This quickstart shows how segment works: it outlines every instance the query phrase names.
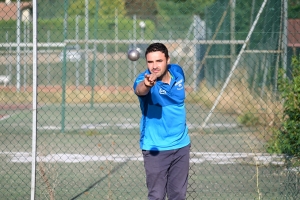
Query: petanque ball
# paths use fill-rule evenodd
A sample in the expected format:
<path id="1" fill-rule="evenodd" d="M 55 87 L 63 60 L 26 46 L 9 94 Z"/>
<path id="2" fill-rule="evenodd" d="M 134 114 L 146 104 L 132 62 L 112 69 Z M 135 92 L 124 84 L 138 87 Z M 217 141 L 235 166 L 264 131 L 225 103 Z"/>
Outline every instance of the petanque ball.
<path id="1" fill-rule="evenodd" d="M 140 52 L 139 51 L 135 49 L 131 49 L 132 50 L 129 50 L 127 55 L 128 57 L 128 59 L 132 60 L 130 61 L 135 61 L 139 59 L 140 55 Z"/>

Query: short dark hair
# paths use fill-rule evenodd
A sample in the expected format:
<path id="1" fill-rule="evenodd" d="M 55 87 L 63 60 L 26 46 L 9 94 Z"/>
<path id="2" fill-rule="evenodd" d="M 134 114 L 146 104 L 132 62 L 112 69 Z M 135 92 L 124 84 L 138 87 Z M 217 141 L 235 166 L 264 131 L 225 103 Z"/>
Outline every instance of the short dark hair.
<path id="1" fill-rule="evenodd" d="M 149 45 L 145 52 L 145 57 L 146 57 L 148 53 L 153 52 L 159 51 L 165 54 L 165 56 L 168 60 L 169 57 L 168 50 L 166 46 L 164 44 L 160 43 L 153 43 Z"/>

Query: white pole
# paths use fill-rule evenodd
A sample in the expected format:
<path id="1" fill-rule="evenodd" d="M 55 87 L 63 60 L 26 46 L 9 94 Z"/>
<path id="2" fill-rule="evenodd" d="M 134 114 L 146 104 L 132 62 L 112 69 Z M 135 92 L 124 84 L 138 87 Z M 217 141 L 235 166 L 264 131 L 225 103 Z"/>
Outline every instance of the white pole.
<path id="1" fill-rule="evenodd" d="M 133 18 L 133 36 L 134 44 L 134 48 L 136 48 L 137 33 L 136 21 L 137 21 L 136 15 L 134 15 Z"/>
<path id="2" fill-rule="evenodd" d="M 85 48 L 85 84 L 88 85 L 89 81 L 89 70 L 88 66 L 89 62 L 88 50 L 89 46 L 88 48 L 89 31 L 89 15 L 88 11 L 89 12 L 88 8 L 89 0 L 85 0 L 85 41 L 86 39 Z"/>
<path id="3" fill-rule="evenodd" d="M 134 74 L 132 73 L 134 73 L 132 69 L 132 64 L 130 60 L 128 59 L 127 58 L 128 66 L 129 66 L 128 69 L 129 82 L 130 80 L 131 82 L 134 77 Z M 132 33 L 129 32 L 128 35 L 129 40 L 133 39 L 132 38 Z"/>
<path id="4" fill-rule="evenodd" d="M 103 51 L 104 59 L 104 82 L 105 86 L 109 87 L 108 86 L 108 66 L 107 55 L 108 57 L 107 52 L 107 43 L 104 43 L 103 45 L 104 51 L 103 49 L 104 53 Z"/>
<path id="5" fill-rule="evenodd" d="M 196 56 L 197 48 L 197 44 L 194 44 L 193 46 L 194 50 L 195 54 L 194 52 L 193 61 L 193 81 L 194 79 L 193 91 L 196 91 L 197 89 L 197 83 L 196 85 L 197 81 L 197 54 Z M 193 17 L 193 39 L 196 40 L 200 38 L 197 38 L 199 30 L 198 31 L 199 25 L 196 23 L 198 22 L 197 17 L 195 14 Z"/>
<path id="6" fill-rule="evenodd" d="M 231 4 L 229 5 L 231 5 L 230 20 L 231 21 L 230 26 L 230 34 L 231 40 L 235 40 L 235 14 L 236 4 L 236 0 L 231 0 Z M 231 59 L 230 65 L 232 65 L 235 58 L 236 47 L 235 44 L 231 44 L 231 48 L 230 49 L 231 53 L 231 57 L 230 61 Z"/>
<path id="7" fill-rule="evenodd" d="M 36 172 L 36 160 L 37 152 L 36 154 L 37 126 L 37 0 L 33 0 L 32 2 L 33 10 L 33 55 L 32 59 L 33 63 L 33 91 L 32 112 L 32 161 L 31 180 L 31 200 L 35 200 L 35 192 Z"/>
<path id="8" fill-rule="evenodd" d="M 283 44 L 283 26 L 284 18 L 283 20 L 285 10 L 284 3 L 285 0 L 282 0 L 281 3 L 282 7 L 281 5 L 280 23 L 279 39 L 278 51 L 283 50 L 284 50 L 284 47 L 282 46 Z M 274 81 L 274 85 L 273 90 L 276 94 L 277 95 L 278 74 L 278 71 L 280 58 L 284 52 L 284 51 L 282 53 L 278 53 L 276 57 L 276 62 L 274 76 L 275 77 Z M 283 65 L 286 65 L 286 63 L 283 63 Z M 286 44 L 285 47 L 287 46 Z"/>
<path id="9" fill-rule="evenodd" d="M 115 56 L 116 54 L 115 58 L 118 59 L 116 60 L 115 73 L 115 87 L 117 88 L 119 84 L 118 83 L 118 67 L 119 69 L 118 61 L 119 60 L 118 53 L 119 49 L 118 47 L 118 43 L 116 43 L 115 46 Z M 115 8 L 115 40 L 118 41 L 118 10 L 119 9 Z"/>
<path id="10" fill-rule="evenodd" d="M 51 75 L 50 67 L 49 56 L 47 58 L 48 63 L 47 61 L 47 77 L 48 85 L 50 85 Z M 51 38 L 50 30 L 47 30 L 47 42 L 50 43 L 51 41 L 50 36 Z M 47 50 L 50 54 L 50 47 L 47 47 Z"/>
<path id="11" fill-rule="evenodd" d="M 17 33 L 16 37 L 17 41 L 17 69 L 16 67 L 17 77 L 16 86 L 18 93 L 20 90 L 20 84 L 21 80 L 19 79 L 21 79 L 20 72 L 21 74 L 20 69 L 20 44 L 19 46 L 20 42 L 20 29 L 21 27 L 20 22 L 21 18 L 20 14 L 21 16 L 20 9 L 20 0 L 17 0 Z"/>
<path id="12" fill-rule="evenodd" d="M 136 15 L 134 15 L 133 18 L 133 33 L 134 47 L 132 48 L 136 49 L 137 47 L 136 41 L 137 39 L 137 31 L 136 24 L 137 18 L 136 20 Z M 134 72 L 134 77 L 135 77 L 137 73 L 137 69 L 136 62 L 133 62 Z"/>
<path id="13" fill-rule="evenodd" d="M 23 82 L 24 92 L 26 89 L 27 84 L 26 86 L 27 79 L 26 81 L 27 77 L 27 60 L 28 62 L 27 57 L 28 56 L 27 53 L 28 55 L 27 49 L 28 51 L 27 43 L 28 45 L 27 36 L 28 32 L 27 30 L 28 28 L 27 23 L 29 22 L 25 21 L 23 22 L 24 24 L 24 28 L 23 33 L 24 31 L 23 35 L 24 33 L 24 40 L 23 38 L 25 46 L 24 47 L 24 59 L 23 74 Z"/>
<path id="14" fill-rule="evenodd" d="M 76 45 L 78 45 L 78 42 L 77 42 L 79 38 L 79 21 L 80 17 L 78 14 L 76 17 L 76 26 L 75 35 Z M 76 61 L 76 84 L 75 82 L 76 88 L 78 88 L 79 84 L 79 63 L 80 62 Z"/>
<path id="15" fill-rule="evenodd" d="M 6 74 L 12 76 L 12 59 L 11 58 L 12 48 L 9 44 L 8 50 L 8 63 L 9 61 L 8 66 L 8 72 L 10 73 Z M 9 43 L 9 41 L 8 37 L 9 33 L 7 32 L 6 31 L 7 35 L 7 38 L 6 36 L 7 40 L 6 39 L 7 43 L 8 45 Z M 11 83 L 8 84 L 11 85 Z"/>
<path id="16" fill-rule="evenodd" d="M 10 58 L 9 60 L 10 56 L 10 53 L 9 48 L 6 47 L 6 56 L 5 60 L 9 61 L 8 62 L 8 64 L 6 67 L 6 71 L 5 75 L 10 75 L 11 76 L 8 65 L 11 63 L 10 62 Z M 6 39 L 6 43 L 8 43 L 8 31 L 6 31 L 6 37 L 5 35 Z"/>
<path id="17" fill-rule="evenodd" d="M 241 49 L 238 55 L 228 76 L 222 88 L 220 93 L 215 101 L 213 106 L 210 111 L 208 115 L 201 126 L 203 128 L 205 127 L 207 122 L 211 116 L 219 101 L 222 95 L 230 80 L 232 75 L 238 64 L 242 54 L 243 54 L 248 42 L 249 42 L 250 38 L 257 23 L 264 8 L 266 4 L 267 0 L 264 0 L 260 9 L 252 26 Z"/>
<path id="18" fill-rule="evenodd" d="M 287 0 L 283 0 L 283 8 L 281 9 L 284 9 L 283 14 L 284 14 L 283 19 L 283 27 L 282 48 L 283 48 L 282 55 L 282 62 L 283 68 L 286 72 L 287 68 L 287 46 L 288 42 L 287 38 L 288 18 L 287 11 L 288 13 L 288 5 Z M 284 74 L 284 78 L 286 75 L 287 74 Z"/>

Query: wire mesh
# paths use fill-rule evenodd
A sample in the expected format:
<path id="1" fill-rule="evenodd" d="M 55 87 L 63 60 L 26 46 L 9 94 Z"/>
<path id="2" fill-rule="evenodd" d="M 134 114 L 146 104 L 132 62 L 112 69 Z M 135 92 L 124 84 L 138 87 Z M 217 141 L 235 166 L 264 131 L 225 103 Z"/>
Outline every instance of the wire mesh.
<path id="1" fill-rule="evenodd" d="M 1 158 L 0 199 L 29 199 L 32 192 L 30 185 L 32 174 L 36 175 L 34 191 L 35 199 L 143 199 L 148 197 L 142 152 L 139 148 L 140 132 L 140 105 L 132 87 L 135 77 L 147 67 L 144 53 L 148 45 L 157 41 L 164 43 L 168 48 L 172 63 L 177 63 L 183 68 L 185 75 L 186 104 L 187 124 L 191 141 L 190 165 L 187 195 L 185 199 L 299 199 L 299 170 L 293 158 L 267 150 L 283 108 L 278 96 L 277 85 L 277 73 L 280 68 L 290 67 L 290 61 L 284 63 L 283 57 L 289 53 L 283 51 L 282 43 L 285 32 L 283 13 L 285 8 L 282 0 L 269 0 L 257 22 L 248 44 L 224 92 L 220 93 L 264 0 L 242 1 L 194 1 L 159 1 L 148 1 L 144 4 L 139 1 L 119 0 L 87 1 L 71 0 L 46 0 L 37 2 L 38 17 L 37 22 L 38 36 L 38 74 L 33 78 L 33 41 L 32 2 L 14 1 L 0 2 L 0 52 L 0 82 L 0 138 Z M 37 77 L 37 127 L 32 127 L 33 81 Z M 142 54 L 138 61 L 130 61 L 127 57 L 127 51 L 138 47 Z M 36 148 L 36 171 L 32 171 L 32 148 Z M 37 132 L 36 146 L 32 146 L 32 132 L 35 128 Z M 211 109 L 218 97 L 219 101 L 215 109 Z"/>

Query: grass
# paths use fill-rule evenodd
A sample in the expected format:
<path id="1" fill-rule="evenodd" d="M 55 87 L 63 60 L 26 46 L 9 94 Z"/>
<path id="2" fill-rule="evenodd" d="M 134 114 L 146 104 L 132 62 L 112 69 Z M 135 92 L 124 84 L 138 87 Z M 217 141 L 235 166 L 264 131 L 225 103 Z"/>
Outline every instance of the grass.
<path id="1" fill-rule="evenodd" d="M 217 112 L 220 112 L 237 116 L 240 123 L 247 126 L 257 126 L 270 127 L 278 125 L 280 122 L 280 117 L 282 116 L 283 106 L 281 102 L 269 91 L 263 98 L 249 90 L 248 84 L 247 84 L 244 79 L 240 80 L 233 78 L 225 89 L 216 107 Z M 193 92 L 189 94 L 187 98 L 187 102 L 201 103 L 203 105 L 208 108 L 212 107 L 220 93 L 220 89 L 216 88 L 208 88 L 204 82 L 198 93 Z"/>

